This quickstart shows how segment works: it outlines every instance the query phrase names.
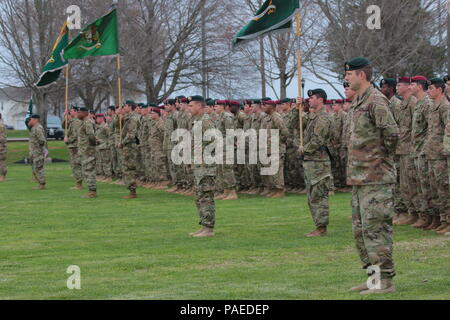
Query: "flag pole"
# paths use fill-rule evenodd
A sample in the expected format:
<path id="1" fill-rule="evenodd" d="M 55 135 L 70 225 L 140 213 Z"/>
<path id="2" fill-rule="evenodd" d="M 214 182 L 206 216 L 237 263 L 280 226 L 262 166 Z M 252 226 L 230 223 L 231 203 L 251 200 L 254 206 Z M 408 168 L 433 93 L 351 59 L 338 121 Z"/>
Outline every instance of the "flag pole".
<path id="1" fill-rule="evenodd" d="M 303 98 L 302 78 L 301 69 L 301 52 L 300 48 L 301 26 L 300 7 L 300 5 L 296 15 L 297 35 L 297 54 L 298 66 L 297 64 L 298 72 L 298 97 Z M 299 116 L 300 138 L 300 146 L 303 147 L 304 145 L 303 122 L 303 103 L 299 105 Z"/>
<path id="2" fill-rule="evenodd" d="M 122 93 L 121 74 L 121 61 L 120 52 L 117 56 L 117 64 L 118 80 L 117 84 L 118 88 L 118 108 L 121 108 L 122 106 Z M 120 137 L 120 141 L 122 141 L 122 113 L 120 113 L 119 118 L 119 125 Z"/>
<path id="3" fill-rule="evenodd" d="M 65 79 L 66 77 L 65 86 L 65 131 L 64 129 L 65 134 L 65 138 L 69 137 L 68 136 L 68 120 L 69 98 L 69 81 L 70 71 L 70 67 L 69 62 L 66 66 Z M 70 44 L 70 28 L 67 28 L 68 36 L 68 41 Z"/>

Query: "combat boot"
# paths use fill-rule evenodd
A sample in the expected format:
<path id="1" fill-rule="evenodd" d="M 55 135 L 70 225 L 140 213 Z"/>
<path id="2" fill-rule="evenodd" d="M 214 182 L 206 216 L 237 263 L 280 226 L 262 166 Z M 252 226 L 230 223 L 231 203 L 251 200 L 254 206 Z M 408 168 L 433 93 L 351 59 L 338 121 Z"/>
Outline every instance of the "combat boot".
<path id="1" fill-rule="evenodd" d="M 178 187 L 174 186 L 171 186 L 170 188 L 166 190 L 166 192 L 171 193 L 173 193 L 176 189 Z"/>
<path id="2" fill-rule="evenodd" d="M 5 182 L 6 180 L 5 176 L 0 176 L 0 182 Z"/>
<path id="3" fill-rule="evenodd" d="M 305 234 L 305 237 L 311 238 L 314 237 L 323 237 L 327 235 L 327 230 L 326 226 L 325 228 L 321 227 L 323 228 L 318 228 L 314 231 L 308 234 Z"/>
<path id="4" fill-rule="evenodd" d="M 436 227 L 435 231 L 438 232 L 444 229 L 448 226 L 448 223 L 446 222 L 441 222 L 441 224 L 437 229 Z"/>
<path id="5" fill-rule="evenodd" d="M 280 199 L 285 197 L 285 191 L 282 189 L 274 189 L 276 190 L 267 197 L 270 197 L 272 199 Z"/>
<path id="6" fill-rule="evenodd" d="M 416 223 L 412 225 L 412 227 L 417 228 L 419 228 L 427 222 L 427 215 L 423 214 L 421 214 L 421 216 L 417 221 Z"/>
<path id="7" fill-rule="evenodd" d="M 194 196 L 194 190 L 192 188 L 188 188 L 184 193 L 185 196 Z"/>
<path id="8" fill-rule="evenodd" d="M 400 214 L 400 215 L 399 219 L 398 219 L 396 224 L 399 225 L 407 225 L 407 223 L 410 218 L 411 217 L 407 214 Z"/>
<path id="9" fill-rule="evenodd" d="M 425 218 L 425 222 L 419 227 L 417 228 L 424 229 L 428 227 L 432 224 L 433 218 L 432 220 L 432 215 L 428 214 L 427 215 Z"/>
<path id="10" fill-rule="evenodd" d="M 423 229 L 429 231 L 436 229 L 440 226 L 440 217 L 438 216 L 433 216 L 433 218 L 431 219 L 433 219 L 431 224 L 426 228 Z"/>
<path id="11" fill-rule="evenodd" d="M 259 194 L 262 196 L 266 196 L 270 193 L 271 193 L 272 190 L 268 189 L 263 189 L 261 193 Z"/>
<path id="12" fill-rule="evenodd" d="M 220 200 L 225 200 L 223 201 L 230 200 L 238 200 L 238 196 L 235 190 L 225 190 L 224 194 L 225 196 Z"/>
<path id="13" fill-rule="evenodd" d="M 449 232 L 450 232 L 450 225 L 449 223 L 446 223 L 442 225 L 445 226 L 446 227 L 442 227 L 442 226 L 439 228 L 441 230 L 436 230 L 436 233 L 440 235 L 444 235 Z"/>
<path id="14" fill-rule="evenodd" d="M 83 189 L 82 182 L 77 182 L 75 186 L 70 189 L 72 190 L 81 190 Z"/>
<path id="15" fill-rule="evenodd" d="M 398 220 L 400 216 L 398 213 L 396 213 L 393 218 L 393 224 L 396 225 Z"/>
<path id="16" fill-rule="evenodd" d="M 204 227 L 201 228 L 201 229 L 195 232 L 189 234 L 190 237 L 191 235 L 191 237 L 201 233 L 204 231 Z"/>
<path id="17" fill-rule="evenodd" d="M 361 295 L 380 294 L 385 294 L 392 293 L 396 292 L 396 290 L 392 279 L 381 279 L 381 288 L 379 289 L 370 289 L 360 292 Z"/>
<path id="18" fill-rule="evenodd" d="M 214 228 L 204 227 L 202 231 L 199 233 L 193 235 L 192 237 L 199 238 L 208 237 L 212 237 L 216 234 L 214 234 Z"/>
<path id="19" fill-rule="evenodd" d="M 136 190 L 130 190 L 130 194 L 129 195 L 122 198 L 123 199 L 127 200 L 132 199 L 136 199 L 137 197 L 137 195 Z"/>
<path id="20" fill-rule="evenodd" d="M 90 199 L 97 198 L 97 192 L 95 191 L 90 191 L 85 195 L 81 196 L 81 198 L 86 199 Z"/>
<path id="21" fill-rule="evenodd" d="M 226 196 L 225 191 L 222 192 L 217 194 L 214 199 L 217 200 L 224 200 L 222 199 Z"/>
<path id="22" fill-rule="evenodd" d="M 44 183 L 45 184 L 40 184 L 32 189 L 36 190 L 46 190 L 46 184 Z"/>
<path id="23" fill-rule="evenodd" d="M 414 213 L 412 213 L 409 218 L 409 219 L 405 221 L 405 224 L 408 225 L 414 225 L 417 221 L 418 219 L 419 221 L 419 217 L 418 214 Z"/>
<path id="24" fill-rule="evenodd" d="M 360 292 L 364 291 L 369 290 L 368 285 L 367 287 L 367 282 L 364 282 L 364 283 L 358 286 L 354 287 L 351 288 L 350 291 L 355 292 Z"/>

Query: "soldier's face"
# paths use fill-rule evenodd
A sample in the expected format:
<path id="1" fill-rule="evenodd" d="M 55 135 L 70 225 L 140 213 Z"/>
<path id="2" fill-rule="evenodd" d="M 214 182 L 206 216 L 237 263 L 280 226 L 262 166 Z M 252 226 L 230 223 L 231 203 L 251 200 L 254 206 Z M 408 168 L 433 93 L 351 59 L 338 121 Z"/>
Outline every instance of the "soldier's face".
<path id="1" fill-rule="evenodd" d="M 191 101 L 189 105 L 189 112 L 193 115 L 195 116 L 200 114 L 203 107 L 201 102 L 197 101 Z"/>
<path id="2" fill-rule="evenodd" d="M 357 71 L 347 71 L 346 74 L 345 79 L 349 84 L 351 89 L 356 92 L 361 88 L 362 77 L 364 77 L 366 76 L 362 73 L 361 72 L 358 76 L 356 72 Z"/>
<path id="3" fill-rule="evenodd" d="M 87 111 L 79 111 L 77 117 L 78 115 L 78 119 L 83 120 L 89 115 Z"/>
<path id="4" fill-rule="evenodd" d="M 404 83 L 398 83 L 397 86 L 397 91 L 400 96 L 402 96 L 406 95 L 411 92 L 411 88 L 410 84 Z"/>
<path id="5" fill-rule="evenodd" d="M 430 85 L 428 90 L 428 94 L 431 99 L 434 100 L 438 99 L 442 93 L 442 90 L 434 85 Z"/>

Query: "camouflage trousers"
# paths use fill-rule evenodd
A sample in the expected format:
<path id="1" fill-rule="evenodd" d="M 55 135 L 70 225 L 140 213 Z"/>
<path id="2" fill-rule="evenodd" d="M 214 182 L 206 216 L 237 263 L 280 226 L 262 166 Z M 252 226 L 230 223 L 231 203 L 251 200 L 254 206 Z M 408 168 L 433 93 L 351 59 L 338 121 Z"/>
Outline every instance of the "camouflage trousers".
<path id="1" fill-rule="evenodd" d="M 192 188 L 194 183 L 194 180 L 192 167 L 189 163 L 188 165 L 183 165 L 182 168 L 183 171 L 182 176 L 183 181 L 182 183 L 184 187 L 188 188 Z"/>
<path id="2" fill-rule="evenodd" d="M 32 155 L 31 158 L 32 172 L 34 177 L 37 179 L 38 183 L 42 184 L 46 183 L 44 166 L 45 160 L 44 155 L 42 154 L 40 155 Z"/>
<path id="3" fill-rule="evenodd" d="M 241 148 L 240 153 L 245 152 L 245 163 L 243 164 L 239 164 L 238 161 L 238 150 L 235 150 L 235 160 L 233 170 L 235 175 L 236 181 L 236 186 L 239 190 L 243 190 L 250 189 L 252 185 L 250 166 L 248 165 L 249 161 L 249 149 L 243 150 Z"/>
<path id="4" fill-rule="evenodd" d="M 172 185 L 176 185 L 177 180 L 176 177 L 176 170 L 175 165 L 171 159 L 172 150 L 168 150 L 166 151 L 167 157 L 167 161 L 170 178 Z"/>
<path id="5" fill-rule="evenodd" d="M 304 173 L 302 162 L 302 160 L 298 153 L 298 149 L 288 148 L 285 159 L 284 171 L 285 185 L 290 188 L 301 189 L 305 188 Z"/>
<path id="6" fill-rule="evenodd" d="M 397 182 L 394 187 L 394 203 L 395 213 L 397 214 L 404 213 L 408 213 L 408 210 L 403 199 L 401 195 L 400 188 L 400 175 L 401 177 L 400 170 L 400 157 L 396 155 L 394 159 L 395 163 L 395 167 L 397 174 Z"/>
<path id="7" fill-rule="evenodd" d="M 110 149 L 99 149 L 98 152 L 99 159 L 98 172 L 99 175 L 102 176 L 109 178 L 112 177 L 112 169 L 111 156 Z"/>
<path id="8" fill-rule="evenodd" d="M 442 222 L 447 222 L 449 218 L 450 214 L 450 198 L 449 185 L 448 168 L 447 159 L 441 160 L 428 160 L 429 173 L 430 181 L 431 193 L 433 197 L 431 201 L 436 213 L 440 216 Z"/>
<path id="9" fill-rule="evenodd" d="M 340 170 L 339 171 L 339 186 L 342 187 L 346 187 L 347 185 L 346 181 L 347 179 L 347 172 L 348 156 L 348 152 L 347 148 L 340 148 L 339 153 Z"/>
<path id="10" fill-rule="evenodd" d="M 271 189 L 285 190 L 284 170 L 285 154 L 280 154 L 279 156 L 279 160 L 278 167 L 274 169 L 277 170 L 275 173 L 267 176 L 262 177 L 264 185 L 268 188 Z M 266 167 L 271 167 L 269 166 L 263 166 Z"/>
<path id="11" fill-rule="evenodd" d="M 150 146 L 144 146 L 143 151 L 143 161 L 145 176 L 145 180 L 148 182 L 153 182 L 154 180 L 153 174 L 152 159 L 152 151 Z"/>
<path id="12" fill-rule="evenodd" d="M 81 158 L 81 161 L 83 176 L 85 184 L 87 184 L 89 191 L 95 191 L 97 190 L 96 179 L 96 165 L 95 148 L 90 148 L 84 152 L 80 154 Z"/>
<path id="13" fill-rule="evenodd" d="M 331 164 L 327 161 L 323 162 L 317 161 L 304 161 L 305 175 L 308 204 L 314 223 L 317 228 L 326 228 L 329 224 L 329 194 L 330 190 Z"/>
<path id="14" fill-rule="evenodd" d="M 430 184 L 429 173 L 428 162 L 425 155 L 414 158 L 414 161 L 417 173 L 418 187 L 417 196 L 419 214 L 423 217 L 427 215 L 434 215 L 435 210 L 432 205 L 432 196 Z"/>
<path id="15" fill-rule="evenodd" d="M 381 271 L 381 278 L 391 278 L 395 276 L 395 270 L 393 258 L 393 226 L 394 206 L 393 193 L 394 185 L 368 185 L 364 186 L 353 186 L 352 207 L 353 233 L 355 240 L 358 253 L 363 266 L 366 268 L 370 266 L 378 266 Z"/>
<path id="16" fill-rule="evenodd" d="M 143 180 L 145 177 L 145 172 L 144 159 L 145 155 L 143 154 L 143 150 L 142 146 L 138 145 L 137 144 L 136 153 L 136 158 L 137 156 L 136 163 L 136 178 L 139 180 Z"/>
<path id="17" fill-rule="evenodd" d="M 417 200 L 418 199 L 417 195 L 418 185 L 417 175 L 413 157 L 409 155 L 400 155 L 400 193 L 403 200 L 409 213 L 411 214 L 415 213 L 419 213 L 419 207 L 420 205 Z"/>
<path id="18" fill-rule="evenodd" d="M 82 182 L 83 180 L 83 176 L 81 162 L 81 158 L 78 151 L 78 148 L 70 148 L 69 151 L 70 162 L 73 176 L 77 183 L 78 182 Z"/>
<path id="19" fill-rule="evenodd" d="M 168 174 L 166 165 L 165 156 L 164 152 L 162 151 L 153 150 L 152 152 L 151 159 L 151 163 L 152 181 L 159 182 L 167 181 L 167 176 Z"/>
<path id="20" fill-rule="evenodd" d="M 7 173 L 7 166 L 6 162 L 7 152 L 7 148 L 6 146 L 0 145 L 0 176 L 5 177 Z"/>
<path id="21" fill-rule="evenodd" d="M 261 174 L 260 172 L 261 168 L 259 164 L 255 164 L 257 165 L 250 165 L 250 170 L 252 177 L 251 179 L 253 188 L 260 188 L 264 186 L 262 180 Z"/>
<path id="22" fill-rule="evenodd" d="M 138 158 L 137 151 L 137 145 L 133 143 L 128 145 L 123 146 L 122 153 L 123 157 L 122 164 L 122 172 L 124 183 L 128 190 L 133 191 L 137 190 L 136 178 L 136 174 L 137 174 L 136 170 L 137 156 Z"/>
<path id="23" fill-rule="evenodd" d="M 235 177 L 233 165 L 223 164 L 217 166 L 217 190 L 221 191 L 226 190 L 232 190 L 236 188 L 236 177 Z"/>
<path id="24" fill-rule="evenodd" d="M 196 196 L 196 204 L 200 220 L 199 224 L 205 227 L 214 228 L 215 224 L 215 208 L 214 193 L 216 188 L 215 183 L 215 176 L 205 176 L 201 169 L 197 171 L 194 167 L 194 173 L 195 183 L 194 187 Z"/>
<path id="25" fill-rule="evenodd" d="M 115 146 L 110 148 L 112 173 L 115 177 L 119 177 L 121 173 L 120 171 L 120 167 L 118 161 L 118 153 L 116 148 Z"/>

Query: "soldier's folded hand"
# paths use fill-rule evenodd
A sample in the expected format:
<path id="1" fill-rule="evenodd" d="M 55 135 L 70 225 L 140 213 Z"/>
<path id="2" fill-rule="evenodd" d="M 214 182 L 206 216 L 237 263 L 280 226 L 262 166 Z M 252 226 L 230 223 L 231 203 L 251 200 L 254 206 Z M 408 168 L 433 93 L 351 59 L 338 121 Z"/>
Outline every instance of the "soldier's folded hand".
<path id="1" fill-rule="evenodd" d="M 298 152 L 300 156 L 303 156 L 304 154 L 304 147 L 303 146 L 299 146 L 298 148 Z"/>
<path id="2" fill-rule="evenodd" d="M 67 145 L 68 141 L 69 141 L 67 136 L 64 137 L 64 141 Z"/>
<path id="3" fill-rule="evenodd" d="M 298 105 L 303 104 L 304 99 L 300 97 L 298 97 L 297 100 L 297 104 L 300 104 Z"/>

